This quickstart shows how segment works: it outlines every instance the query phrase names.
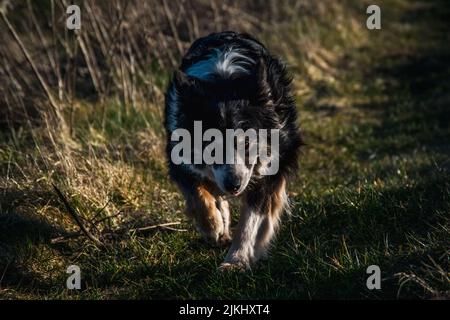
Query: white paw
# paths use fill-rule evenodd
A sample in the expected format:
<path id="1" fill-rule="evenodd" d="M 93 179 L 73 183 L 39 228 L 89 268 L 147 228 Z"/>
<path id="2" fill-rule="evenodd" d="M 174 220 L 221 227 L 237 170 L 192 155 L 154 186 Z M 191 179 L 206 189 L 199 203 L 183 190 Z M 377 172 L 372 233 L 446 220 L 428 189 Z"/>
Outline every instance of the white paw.
<path id="1" fill-rule="evenodd" d="M 222 262 L 224 263 L 221 263 L 218 269 L 222 272 L 237 271 L 242 272 L 246 271 L 247 268 L 243 265 L 242 264 L 234 263 Z"/>

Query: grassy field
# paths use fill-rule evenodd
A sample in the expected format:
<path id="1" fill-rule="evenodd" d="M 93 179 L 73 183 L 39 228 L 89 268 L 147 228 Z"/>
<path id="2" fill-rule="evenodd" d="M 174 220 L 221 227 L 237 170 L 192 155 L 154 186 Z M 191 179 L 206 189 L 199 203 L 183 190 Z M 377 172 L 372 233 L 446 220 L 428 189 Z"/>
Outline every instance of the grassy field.
<path id="1" fill-rule="evenodd" d="M 300 161 L 299 175 L 289 185 L 293 214 L 283 216 L 282 226 L 268 258 L 250 272 L 221 272 L 217 269 L 228 249 L 212 247 L 203 241 L 182 214 L 184 200 L 168 179 L 163 152 L 162 95 L 170 73 L 170 67 L 153 66 L 154 98 L 127 104 L 106 95 L 103 100 L 77 99 L 62 113 L 69 129 L 57 131 L 46 116 L 27 116 L 25 121 L 8 121 L 0 131 L 0 299 L 105 299 L 210 298 L 341 299 L 450 298 L 449 260 L 450 236 L 450 43 L 449 27 L 450 5 L 444 0 L 426 1 L 380 0 L 382 11 L 382 29 L 372 31 L 365 29 L 365 3 L 343 2 L 341 15 L 328 24 L 304 24 L 300 20 L 283 27 L 283 36 L 262 30 L 259 34 L 269 47 L 287 60 L 293 73 L 301 126 L 306 143 Z M 52 244 L 52 239 L 79 230 L 51 184 L 57 186 L 94 235 L 99 235 L 110 229 L 143 227 L 168 222 L 180 222 L 168 228 L 160 227 L 146 231 L 130 231 L 114 237 L 105 237 L 100 246 L 82 236 Z M 72 264 L 80 266 L 82 274 L 82 291 L 66 290 L 66 268 Z M 370 291 L 366 287 L 366 267 L 374 264 L 381 267 L 382 289 Z"/>

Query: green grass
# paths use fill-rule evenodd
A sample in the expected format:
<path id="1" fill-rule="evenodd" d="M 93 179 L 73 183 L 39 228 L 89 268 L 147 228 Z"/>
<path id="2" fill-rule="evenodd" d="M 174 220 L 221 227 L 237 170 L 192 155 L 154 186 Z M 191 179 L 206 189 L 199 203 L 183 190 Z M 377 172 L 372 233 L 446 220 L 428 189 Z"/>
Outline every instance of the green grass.
<path id="1" fill-rule="evenodd" d="M 380 32 L 364 30 L 369 41 L 357 46 L 348 46 L 345 53 L 333 66 L 338 72 L 333 83 L 313 83 L 312 90 L 319 90 L 307 102 L 299 96 L 300 121 L 307 145 L 301 155 L 299 176 L 290 184 L 292 215 L 283 217 L 282 226 L 268 258 L 250 272 L 219 272 L 217 268 L 226 253 L 226 249 L 214 248 L 203 242 L 182 215 L 182 198 L 168 180 L 162 154 L 150 149 L 162 138 L 160 122 L 151 108 L 124 111 L 120 105 L 108 105 L 104 127 L 86 108 L 80 107 L 75 129 L 78 146 L 71 151 L 72 165 L 64 165 L 51 156 L 45 161 L 38 154 L 52 150 L 44 139 L 37 141 L 43 147 L 38 151 L 26 130 L 2 137 L 0 159 L 3 180 L 0 185 L 0 298 L 64 299 L 153 298 L 235 298 L 336 299 L 449 298 L 450 198 L 450 82 L 450 36 L 445 26 L 450 18 L 450 7 L 443 1 L 392 1 L 382 2 L 383 28 Z M 50 180 L 58 183 L 67 194 L 72 205 L 86 217 L 109 203 L 102 215 L 122 211 L 125 224 L 144 225 L 167 221 L 181 220 L 186 232 L 158 230 L 142 234 L 134 234 L 110 241 L 104 248 L 98 248 L 82 238 L 53 246 L 49 240 L 64 230 L 76 230 L 50 186 Z M 83 291 L 65 290 L 66 269 L 71 263 L 81 266 Z M 371 291 L 366 288 L 366 268 L 373 264 L 379 265 L 382 273 L 382 289 Z M 70 168 L 75 168 L 82 178 L 67 176 Z M 146 134 L 156 128 L 156 136 L 148 141 Z M 76 185 L 86 185 L 87 191 L 77 190 Z M 302 73 L 294 74 L 296 81 L 302 80 Z"/>

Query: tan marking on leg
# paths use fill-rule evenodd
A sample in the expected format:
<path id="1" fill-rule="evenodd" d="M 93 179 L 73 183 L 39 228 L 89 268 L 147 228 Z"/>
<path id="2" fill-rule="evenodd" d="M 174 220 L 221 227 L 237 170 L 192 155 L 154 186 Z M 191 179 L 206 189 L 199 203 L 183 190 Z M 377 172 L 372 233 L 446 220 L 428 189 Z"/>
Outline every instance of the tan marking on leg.
<path id="1" fill-rule="evenodd" d="M 186 212 L 187 216 L 193 219 L 195 225 L 198 231 L 209 240 L 211 240 L 217 243 L 220 237 L 224 233 L 224 228 L 222 216 L 216 205 L 216 199 L 205 186 L 199 185 L 195 190 L 195 192 L 187 197 L 187 201 Z"/>

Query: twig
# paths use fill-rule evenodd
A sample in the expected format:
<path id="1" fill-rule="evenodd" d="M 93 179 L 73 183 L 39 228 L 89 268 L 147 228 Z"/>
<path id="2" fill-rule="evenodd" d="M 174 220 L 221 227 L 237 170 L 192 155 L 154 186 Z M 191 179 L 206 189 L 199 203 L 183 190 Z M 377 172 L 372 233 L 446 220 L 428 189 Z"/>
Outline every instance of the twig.
<path id="1" fill-rule="evenodd" d="M 79 237 L 83 235 L 83 233 L 79 232 L 73 232 L 75 233 L 70 233 L 66 235 L 57 237 L 50 240 L 50 243 L 53 244 L 61 243 L 66 241 L 70 239 Z"/>
<path id="2" fill-rule="evenodd" d="M 68 201 L 63 194 L 56 186 L 55 184 L 52 184 L 58 196 L 61 200 L 66 208 L 68 212 L 72 217 L 80 228 L 81 231 L 92 241 L 97 245 L 102 245 L 102 244 L 99 239 L 94 236 L 84 225 L 81 220 L 81 218 L 77 215 L 75 211 L 71 206 Z"/>
<path id="3" fill-rule="evenodd" d="M 167 226 L 166 226 L 162 228 L 173 231 L 182 232 L 186 232 L 189 230 L 185 229 L 180 229 Z"/>
<path id="4" fill-rule="evenodd" d="M 136 228 L 126 230 L 124 231 L 133 232 L 142 232 L 153 229 L 158 228 L 164 228 L 172 230 L 181 231 L 188 231 L 185 229 L 179 229 L 171 228 L 168 226 L 177 225 L 178 225 L 182 222 L 168 222 L 170 223 L 165 223 L 154 225 L 144 227 Z"/>

